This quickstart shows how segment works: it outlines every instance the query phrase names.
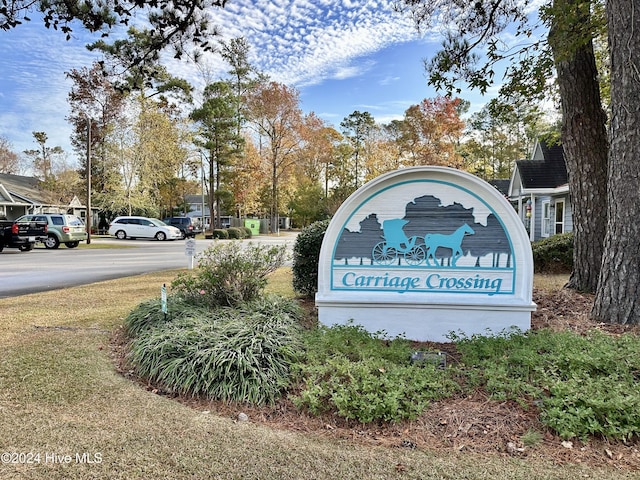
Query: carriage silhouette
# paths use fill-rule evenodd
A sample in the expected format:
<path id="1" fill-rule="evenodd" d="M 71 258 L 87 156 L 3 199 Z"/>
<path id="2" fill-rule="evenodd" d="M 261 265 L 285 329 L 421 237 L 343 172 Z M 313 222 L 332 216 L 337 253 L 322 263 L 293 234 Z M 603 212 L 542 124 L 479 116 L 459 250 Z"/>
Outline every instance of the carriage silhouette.
<path id="1" fill-rule="evenodd" d="M 407 237 L 402 228 L 409 221 L 401 219 L 392 219 L 383 221 L 383 237 L 385 240 L 375 245 L 372 251 L 372 258 L 374 263 L 385 265 L 390 265 L 396 262 L 401 255 L 404 258 L 406 263 L 410 265 L 419 265 L 426 259 L 426 251 L 423 245 L 417 245 L 418 236 Z"/>
<path id="2" fill-rule="evenodd" d="M 456 262 L 463 254 L 461 244 L 465 235 L 474 235 L 474 231 L 468 224 L 464 224 L 451 234 L 427 234 L 423 237 L 417 236 L 407 237 L 402 228 L 409 221 L 401 219 L 384 220 L 382 225 L 384 241 L 377 243 L 372 250 L 372 260 L 374 264 L 389 265 L 400 262 L 401 257 L 409 265 L 415 266 L 425 262 L 427 266 L 431 266 L 430 259 L 432 259 L 435 266 L 439 266 L 436 256 L 437 248 L 446 248 L 451 250 L 450 265 L 456 267 Z M 417 243 L 423 239 L 424 243 Z"/>

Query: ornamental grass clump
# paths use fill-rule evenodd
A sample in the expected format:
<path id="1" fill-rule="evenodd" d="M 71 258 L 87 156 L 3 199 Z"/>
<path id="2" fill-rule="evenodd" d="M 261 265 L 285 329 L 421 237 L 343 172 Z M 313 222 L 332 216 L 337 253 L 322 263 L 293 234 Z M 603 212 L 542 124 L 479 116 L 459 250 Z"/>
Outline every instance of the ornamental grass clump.
<path id="1" fill-rule="evenodd" d="M 169 320 L 178 320 L 183 318 L 198 317 L 205 317 L 208 313 L 209 309 L 200 305 L 195 305 L 182 298 L 175 296 L 169 296 L 167 299 L 167 314 L 163 312 L 161 306 L 161 298 L 153 299 L 142 303 L 129 313 L 125 320 L 124 325 L 128 334 L 133 337 L 139 335 L 143 332 L 155 326 L 161 325 Z"/>
<path id="2" fill-rule="evenodd" d="M 191 272 L 180 274 L 172 283 L 172 293 L 190 303 L 197 305 L 205 305 L 210 307 L 225 306 L 234 306 L 258 298 L 267 284 L 267 276 L 283 265 L 287 258 L 286 246 L 263 246 L 250 243 L 243 245 L 234 242 L 214 245 L 206 250 L 197 257 L 198 267 Z"/>
<path id="3" fill-rule="evenodd" d="M 254 404 L 273 403 L 290 381 L 289 368 L 303 350 L 300 331 L 301 310 L 295 301 L 263 293 L 267 280 L 267 275 L 281 266 L 286 259 L 286 246 L 269 247 L 250 244 L 243 246 L 237 243 L 225 243 L 210 247 L 198 257 L 198 268 L 193 272 L 180 274 L 172 284 L 172 291 L 167 301 L 167 314 L 162 313 L 160 301 L 156 300 L 140 304 L 125 320 L 126 329 L 131 337 L 129 360 L 138 375 L 167 390 L 183 394 Z"/>
<path id="4" fill-rule="evenodd" d="M 274 402 L 290 382 L 289 370 L 293 362 L 297 361 L 302 350 L 299 322 L 300 312 L 293 309 L 289 301 L 285 301 L 280 309 L 278 297 L 261 299 L 257 305 L 245 304 L 235 308 L 221 307 L 209 311 L 206 315 L 196 314 L 157 324 L 145 330 L 132 340 L 129 358 L 138 375 L 172 392 L 215 399 L 260 405 Z"/>

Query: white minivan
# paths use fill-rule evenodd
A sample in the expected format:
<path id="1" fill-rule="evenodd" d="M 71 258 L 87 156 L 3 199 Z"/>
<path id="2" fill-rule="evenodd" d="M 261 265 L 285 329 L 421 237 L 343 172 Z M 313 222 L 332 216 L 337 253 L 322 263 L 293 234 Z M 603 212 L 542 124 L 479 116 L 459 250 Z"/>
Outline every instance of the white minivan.
<path id="1" fill-rule="evenodd" d="M 113 236 L 121 240 L 127 239 L 144 238 L 154 238 L 161 241 L 166 240 L 173 240 L 182 238 L 182 234 L 178 228 L 166 224 L 159 219 L 136 216 L 118 216 L 110 223 L 108 233 Z"/>

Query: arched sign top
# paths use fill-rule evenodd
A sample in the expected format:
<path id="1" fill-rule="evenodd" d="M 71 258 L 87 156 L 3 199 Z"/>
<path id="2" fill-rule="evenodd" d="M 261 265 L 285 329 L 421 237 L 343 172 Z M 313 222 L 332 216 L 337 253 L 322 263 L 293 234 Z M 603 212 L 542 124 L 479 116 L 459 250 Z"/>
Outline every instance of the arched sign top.
<path id="1" fill-rule="evenodd" d="M 342 319 L 332 322 L 329 313 L 341 316 L 349 313 L 356 322 L 369 305 L 409 318 L 417 316 L 416 309 L 428 310 L 450 306 L 452 312 L 462 309 L 477 308 L 483 311 L 488 307 L 524 310 L 528 315 L 527 326 L 521 321 L 515 321 L 515 326 L 528 328 L 530 312 L 536 306 L 531 303 L 533 264 L 528 235 L 512 206 L 493 186 L 468 173 L 445 167 L 413 167 L 385 174 L 366 184 L 348 198 L 336 213 L 325 234 L 320 257 L 318 293 L 316 297 L 322 323 L 343 323 Z M 413 320 L 399 320 L 394 325 L 401 327 L 409 322 L 414 331 Z"/>

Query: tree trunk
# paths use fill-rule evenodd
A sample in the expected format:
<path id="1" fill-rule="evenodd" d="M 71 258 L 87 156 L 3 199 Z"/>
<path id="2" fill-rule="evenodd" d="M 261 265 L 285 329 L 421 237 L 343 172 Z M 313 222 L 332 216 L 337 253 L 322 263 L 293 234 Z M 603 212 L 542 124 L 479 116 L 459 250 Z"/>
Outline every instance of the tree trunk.
<path id="1" fill-rule="evenodd" d="M 567 286 L 576 290 L 592 292 L 596 291 L 602 260 L 603 244 L 606 232 L 606 209 L 607 155 L 608 144 L 606 132 L 606 116 L 601 105 L 595 58 L 592 41 L 583 41 L 581 45 L 569 52 L 566 44 L 581 43 L 576 28 L 556 13 L 556 20 L 549 34 L 549 43 L 552 49 L 557 72 L 562 109 L 562 142 L 566 163 L 573 210 L 574 238 L 573 271 Z M 557 11 L 578 10 L 578 0 L 555 0 L 554 5 Z M 589 22 L 588 6 L 583 14 L 584 22 Z"/>
<path id="2" fill-rule="evenodd" d="M 214 172 L 214 153 L 211 148 L 209 151 L 209 192 L 208 205 L 210 213 L 209 227 L 211 231 L 217 227 L 215 221 L 215 181 Z M 204 218 L 204 211 L 203 213 L 203 220 Z"/>
<path id="3" fill-rule="evenodd" d="M 215 210 L 216 228 L 220 229 L 222 228 L 221 213 L 220 188 L 221 184 L 220 177 L 220 163 L 217 157 L 215 164 L 215 183 L 216 185 L 214 198 L 215 206 Z"/>
<path id="4" fill-rule="evenodd" d="M 637 5 L 637 0 L 608 0 L 606 5 L 611 66 L 611 95 L 612 117 L 610 125 L 611 146 L 609 154 L 608 211 L 608 229 L 604 244 L 603 262 L 598 289 L 592 314 L 595 319 L 602 322 L 622 324 L 640 324 L 640 226 L 637 213 L 640 203 L 640 170 L 637 162 L 640 157 L 640 34 L 640 10 Z"/>
<path id="5" fill-rule="evenodd" d="M 277 168 L 277 154 L 274 153 L 274 156 L 272 160 L 272 186 L 271 199 L 272 203 L 271 208 L 271 233 L 278 233 L 279 231 L 278 201 L 277 196 L 278 183 Z"/>

